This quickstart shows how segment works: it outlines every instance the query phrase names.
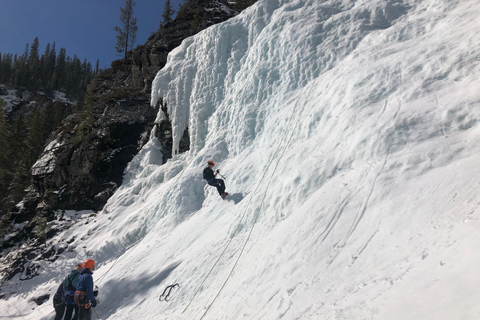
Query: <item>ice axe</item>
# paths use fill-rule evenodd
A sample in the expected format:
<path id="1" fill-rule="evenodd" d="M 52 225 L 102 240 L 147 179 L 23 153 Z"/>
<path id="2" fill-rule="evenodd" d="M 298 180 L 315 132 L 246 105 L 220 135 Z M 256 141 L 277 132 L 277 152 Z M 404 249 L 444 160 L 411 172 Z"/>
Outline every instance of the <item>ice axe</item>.
<path id="1" fill-rule="evenodd" d="M 218 170 L 216 170 L 216 173 L 220 175 L 223 179 L 226 179 L 226 176 L 225 178 L 222 174 L 221 175 L 219 170 Z"/>

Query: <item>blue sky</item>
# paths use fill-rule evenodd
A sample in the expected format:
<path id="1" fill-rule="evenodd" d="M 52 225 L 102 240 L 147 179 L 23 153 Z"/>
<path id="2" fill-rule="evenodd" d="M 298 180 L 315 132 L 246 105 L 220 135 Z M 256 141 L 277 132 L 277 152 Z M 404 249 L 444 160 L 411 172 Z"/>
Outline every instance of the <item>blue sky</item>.
<path id="1" fill-rule="evenodd" d="M 124 6 L 126 0 L 0 0 L 0 53 L 24 54 L 26 44 L 31 45 L 35 37 L 39 38 L 40 46 L 39 53 L 43 54 L 46 44 L 55 42 L 57 54 L 61 47 L 65 48 L 69 57 L 76 55 L 82 60 L 86 58 L 94 66 L 98 58 L 102 67 L 109 67 L 111 62 L 123 57 L 115 51 L 116 34 L 113 28 L 120 25 L 120 7 Z M 137 18 L 137 24 L 138 28 L 136 45 L 144 44 L 150 35 L 156 31 L 161 21 L 164 8 L 165 0 L 137 0 L 134 9 L 134 14 Z M 171 0 L 172 7 L 177 13 L 181 0 Z"/>

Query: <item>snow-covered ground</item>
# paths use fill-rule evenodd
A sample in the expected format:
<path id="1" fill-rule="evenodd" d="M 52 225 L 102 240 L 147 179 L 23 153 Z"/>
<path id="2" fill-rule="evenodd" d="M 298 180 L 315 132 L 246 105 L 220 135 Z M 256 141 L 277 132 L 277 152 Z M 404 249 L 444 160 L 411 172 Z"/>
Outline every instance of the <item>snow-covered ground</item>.
<path id="1" fill-rule="evenodd" d="M 4 104 L 4 108 L 5 114 L 9 114 L 12 110 L 13 107 L 21 103 L 22 101 L 21 97 L 18 96 L 18 92 L 16 90 L 8 89 L 3 85 L 0 85 L 0 99 L 2 99 Z"/>
<path id="2" fill-rule="evenodd" d="M 80 261 L 93 257 L 99 265 L 93 277 L 101 292 L 93 319 L 424 319 L 480 319 L 480 249 L 480 191 L 480 3 L 476 0 L 329 0 L 262 0 L 238 16 L 188 39 L 169 56 L 169 63 L 155 78 L 152 105 L 162 96 L 167 101 L 176 145 L 188 125 L 191 142 L 190 152 L 178 155 L 162 166 L 158 140 L 152 139 L 128 166 L 123 184 L 98 215 L 78 214 L 72 229 L 54 239 L 60 244 L 75 237 L 62 257 L 53 263 L 43 262 L 40 275 L 29 281 L 18 281 L 18 276 L 1 288 L 8 296 L 0 302 L 3 319 L 53 319 L 51 300 L 38 307 L 31 299 L 45 293 L 53 294 L 61 278 Z M 213 187 L 206 187 L 201 175 L 208 159 L 215 161 L 225 178 L 231 201 L 222 201 Z M 166 286 L 177 283 L 168 302 L 158 300 Z"/>
<path id="3" fill-rule="evenodd" d="M 37 105 L 37 103 L 32 96 L 32 92 L 27 90 L 23 91 L 19 91 L 15 89 L 11 89 L 4 85 L 0 85 L 0 99 L 2 99 L 4 104 L 4 110 L 6 115 L 10 114 L 13 110 L 23 104 L 29 104 L 33 107 Z M 75 106 L 77 102 L 67 99 L 66 94 L 58 91 L 53 91 L 53 102 L 57 101 Z M 41 96 L 45 95 L 45 92 L 39 91 L 34 94 Z"/>

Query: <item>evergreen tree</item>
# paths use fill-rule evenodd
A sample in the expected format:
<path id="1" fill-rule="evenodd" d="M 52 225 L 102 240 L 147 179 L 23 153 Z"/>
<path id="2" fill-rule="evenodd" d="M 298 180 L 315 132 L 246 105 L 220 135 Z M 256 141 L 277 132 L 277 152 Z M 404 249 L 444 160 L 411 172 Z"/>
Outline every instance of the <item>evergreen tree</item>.
<path id="1" fill-rule="evenodd" d="M 26 142 L 28 147 L 28 151 L 26 162 L 27 167 L 33 165 L 43 151 L 43 147 L 46 137 L 46 131 L 44 119 L 43 115 L 39 107 L 36 107 L 33 112 L 28 121 L 27 126 L 27 138 Z"/>
<path id="2" fill-rule="evenodd" d="M 127 53 L 128 49 L 133 49 L 133 46 L 136 40 L 137 24 L 137 18 L 132 15 L 134 14 L 133 9 L 136 3 L 131 0 L 125 0 L 125 7 L 120 8 L 121 12 L 120 17 L 121 27 L 117 26 L 113 29 L 117 32 L 117 43 L 115 47 L 118 53 L 124 53 L 124 60 L 126 64 Z"/>
<path id="3" fill-rule="evenodd" d="M 10 153 L 9 142 L 9 135 L 10 129 L 4 115 L 4 102 L 0 97 L 0 212 L 6 210 L 5 203 L 5 197 L 8 193 L 9 182 L 11 179 L 11 166 L 8 157 Z"/>
<path id="4" fill-rule="evenodd" d="M 42 153 L 47 136 L 60 125 L 62 120 L 72 112 L 63 102 L 47 103 L 45 112 L 39 107 L 35 108 L 27 122 L 21 111 L 13 126 L 10 126 L 3 113 L 5 105 L 0 97 L 0 225 L 9 219 L 2 219 L 2 214 L 12 209 L 25 195 L 25 189 L 30 185 L 30 168 Z M 43 55 L 39 56 L 39 42 L 37 37 L 31 46 L 26 45 L 24 54 L 20 56 L 16 55 L 12 58 L 12 54 L 0 53 L 0 83 L 15 86 L 20 90 L 36 90 L 40 88 L 48 93 L 58 90 L 66 91 L 73 98 L 77 98 L 77 107 L 84 112 L 84 125 L 90 128 L 95 121 L 92 111 L 93 107 L 93 95 L 85 96 L 86 89 L 95 74 L 86 58 L 83 62 L 76 56 L 72 59 L 66 55 L 66 50 L 61 48 L 57 57 L 54 45 L 47 44 Z M 95 73 L 100 72 L 98 59 Z M 85 107 L 85 100 L 89 101 L 89 108 Z"/>
<path id="5" fill-rule="evenodd" d="M 51 85 L 51 81 L 55 66 L 55 58 L 54 47 L 52 49 L 50 43 L 48 43 L 45 49 L 45 51 L 40 60 L 40 74 L 39 78 L 41 79 L 41 84 L 47 93 L 51 93 L 52 89 Z M 53 62 L 52 59 L 52 51 L 53 49 Z"/>
<path id="6" fill-rule="evenodd" d="M 24 190 L 28 185 L 30 181 L 29 171 L 29 167 L 27 163 L 28 153 L 28 147 L 25 140 L 25 128 L 26 126 L 23 113 L 20 113 L 12 129 L 10 136 L 10 154 L 9 159 L 12 166 L 12 176 L 9 182 L 9 189 L 8 196 L 5 200 L 5 204 L 7 208 L 11 208 L 22 199 L 25 194 Z"/>
<path id="7" fill-rule="evenodd" d="M 48 56 L 50 49 L 50 44 L 48 43 L 45 49 L 45 50 L 44 54 L 40 57 L 40 78 L 39 80 L 43 88 L 46 88 L 48 83 L 48 78 L 46 75 L 46 67 Z"/>
<path id="8" fill-rule="evenodd" d="M 39 42 L 38 37 L 36 37 L 33 42 L 30 48 L 30 52 L 27 65 L 27 85 L 34 88 L 36 87 L 38 83 L 38 79 L 40 78 L 39 57 L 39 51 L 38 53 L 39 46 Z"/>
<path id="9" fill-rule="evenodd" d="M 14 83 L 16 86 L 23 87 L 27 84 L 27 61 L 29 54 L 28 44 L 27 43 L 26 48 L 24 54 L 18 58 L 16 58 L 14 63 L 15 75 Z"/>
<path id="10" fill-rule="evenodd" d="M 46 72 L 45 76 L 48 80 L 46 85 L 49 89 L 53 91 L 54 87 L 54 86 L 52 82 L 53 75 L 55 71 L 56 67 L 56 59 L 55 42 L 54 42 L 48 54 L 46 65 Z"/>
<path id="11" fill-rule="evenodd" d="M 175 12 L 172 8 L 170 1 L 171 0 L 166 0 L 164 8 L 164 11 L 162 15 L 163 19 L 162 26 L 164 26 L 173 21 L 173 15 Z"/>
<path id="12" fill-rule="evenodd" d="M 17 204 L 18 202 L 22 200 L 26 193 L 25 190 L 30 184 L 30 178 L 29 169 L 30 167 L 23 158 L 16 166 L 14 174 L 9 186 L 9 194 L 5 202 L 7 207 L 11 208 Z"/>
<path id="13" fill-rule="evenodd" d="M 45 132 L 44 137 L 46 138 L 60 125 L 63 120 L 69 113 L 64 103 L 58 101 L 53 102 L 49 102 L 46 106 L 44 116 L 44 124 Z"/>
<path id="14" fill-rule="evenodd" d="M 65 87 L 66 93 L 70 96 L 75 96 L 79 92 L 81 84 L 82 78 L 82 65 L 80 60 L 75 54 L 73 59 L 67 59 L 66 67 L 65 80 Z"/>
<path id="15" fill-rule="evenodd" d="M 85 106 L 85 95 L 82 91 L 82 93 L 80 93 L 77 99 L 75 107 L 75 112 L 79 112 L 83 110 Z"/>
<path id="16" fill-rule="evenodd" d="M 16 167 L 25 156 L 27 153 L 27 146 L 25 142 L 25 137 L 26 135 L 25 130 L 26 126 L 24 114 L 20 112 L 14 124 L 11 132 L 10 147 L 11 150 L 10 157 L 13 167 Z"/>
<path id="17" fill-rule="evenodd" d="M 99 65 L 100 63 L 98 58 L 96 64 L 94 74 L 97 75 L 100 73 L 100 69 Z"/>
<path id="18" fill-rule="evenodd" d="M 0 83 L 6 84 L 10 84 L 11 83 L 13 66 L 12 59 L 12 55 L 10 54 L 3 54 L 2 58 L 0 60 Z"/>
<path id="19" fill-rule="evenodd" d="M 52 81 L 53 89 L 57 90 L 65 87 L 66 79 L 67 58 L 66 54 L 66 50 L 65 48 L 61 48 L 57 57 L 56 63 L 56 67 L 54 73 L 52 77 Z"/>
<path id="20" fill-rule="evenodd" d="M 93 77 L 94 72 L 93 74 L 92 65 L 87 61 L 86 57 L 83 62 L 81 68 L 80 91 L 75 95 L 77 96 L 82 93 L 87 89 L 87 85 L 89 84 Z"/>

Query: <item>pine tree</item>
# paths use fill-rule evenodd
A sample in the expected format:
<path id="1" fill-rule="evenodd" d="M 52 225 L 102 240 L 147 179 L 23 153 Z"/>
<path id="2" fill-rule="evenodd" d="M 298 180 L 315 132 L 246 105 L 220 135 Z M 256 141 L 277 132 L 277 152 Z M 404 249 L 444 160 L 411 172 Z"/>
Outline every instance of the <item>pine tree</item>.
<path id="1" fill-rule="evenodd" d="M 64 103 L 58 101 L 54 101 L 56 102 L 51 102 L 47 103 L 43 119 L 44 123 L 45 133 L 44 137 L 46 138 L 60 125 L 64 118 L 68 115 L 68 111 Z"/>
<path id="2" fill-rule="evenodd" d="M 0 60 L 0 83 L 6 84 L 10 84 L 11 83 L 13 66 L 12 59 L 12 54 L 3 54 L 2 58 Z"/>
<path id="3" fill-rule="evenodd" d="M 4 115 L 4 102 L 0 97 L 0 212 L 5 211 L 5 197 L 8 193 L 9 182 L 11 179 L 11 167 L 10 162 L 8 157 L 10 153 L 9 142 L 9 135 L 10 129 Z"/>
<path id="4" fill-rule="evenodd" d="M 81 84 L 82 76 L 82 65 L 80 60 L 75 54 L 73 60 L 67 59 L 65 78 L 65 87 L 66 91 L 69 96 L 75 96 L 79 92 Z"/>
<path id="5" fill-rule="evenodd" d="M 28 78 L 27 69 L 27 61 L 29 54 L 29 48 L 28 44 L 27 44 L 23 55 L 15 59 L 14 65 L 15 73 L 14 78 L 15 76 L 14 83 L 15 85 L 20 87 L 24 87 L 27 83 Z"/>
<path id="6" fill-rule="evenodd" d="M 49 93 L 53 90 L 51 86 L 51 81 L 55 66 L 55 58 L 54 45 L 53 49 L 49 42 L 45 49 L 45 51 L 40 60 L 40 74 L 39 78 L 41 78 L 41 83 L 44 89 Z M 52 59 L 52 54 L 53 56 L 53 62 Z"/>
<path id="7" fill-rule="evenodd" d="M 83 110 L 85 106 L 85 95 L 82 91 L 82 93 L 80 93 L 77 99 L 75 107 L 75 112 L 79 112 Z"/>
<path id="8" fill-rule="evenodd" d="M 162 26 L 164 26 L 173 21 L 172 17 L 175 12 L 172 8 L 170 1 L 171 0 L 166 0 L 164 8 L 164 11 L 162 15 L 163 19 Z"/>
<path id="9" fill-rule="evenodd" d="M 44 143 L 46 139 L 46 131 L 44 117 L 39 107 L 36 107 L 28 120 L 27 127 L 27 138 L 26 142 L 28 147 L 28 153 L 26 163 L 28 167 L 34 164 L 42 152 Z"/>
<path id="10" fill-rule="evenodd" d="M 54 73 L 52 76 L 52 79 L 53 89 L 57 90 L 65 87 L 66 79 L 66 70 L 67 62 L 66 49 L 64 48 L 60 48 L 60 50 L 56 60 L 56 65 Z"/>
<path id="11" fill-rule="evenodd" d="M 39 51 L 38 53 L 39 46 L 39 42 L 38 37 L 36 37 L 33 42 L 30 48 L 30 53 L 28 58 L 27 69 L 28 70 L 27 85 L 31 87 L 36 87 L 38 83 L 38 79 L 40 78 L 39 57 Z"/>
<path id="12" fill-rule="evenodd" d="M 29 169 L 30 167 L 23 158 L 15 167 L 15 172 L 9 186 L 9 195 L 6 201 L 6 206 L 13 207 L 17 203 L 22 200 L 26 193 L 25 190 L 30 183 L 30 178 Z"/>
<path id="13" fill-rule="evenodd" d="M 26 137 L 25 130 L 26 126 L 25 119 L 23 112 L 20 112 L 13 126 L 11 134 L 10 144 L 11 152 L 10 159 L 12 163 L 13 167 L 16 167 L 19 162 L 24 158 L 27 153 L 27 146 L 25 140 L 25 135 Z"/>
<path id="14" fill-rule="evenodd" d="M 56 57 L 57 59 L 55 48 L 55 42 L 54 42 L 49 52 L 46 64 L 46 75 L 45 75 L 48 79 L 47 87 L 52 91 L 54 90 L 54 86 L 52 82 L 53 75 L 55 71 L 56 67 Z"/>
<path id="15" fill-rule="evenodd" d="M 91 64 L 88 62 L 86 58 L 85 58 L 83 64 L 82 62 L 81 71 L 81 76 L 79 89 L 80 89 L 77 93 L 76 97 L 77 96 L 82 93 L 86 90 L 88 84 L 89 84 L 93 77 L 93 72 Z"/>
<path id="16" fill-rule="evenodd" d="M 11 178 L 9 179 L 8 192 L 8 196 L 4 199 L 4 203 L 7 209 L 11 208 L 25 196 L 25 189 L 30 182 L 29 167 L 27 163 L 28 148 L 25 141 L 25 122 L 23 113 L 20 113 L 12 129 L 10 136 L 10 154 L 9 159 L 12 167 L 11 174 Z"/>
<path id="17" fill-rule="evenodd" d="M 100 73 L 100 69 L 99 65 L 100 65 L 99 59 L 98 58 L 96 64 L 94 74 L 97 75 Z"/>
<path id="18" fill-rule="evenodd" d="M 115 47 L 118 53 L 124 53 L 124 61 L 126 64 L 127 53 L 128 49 L 133 49 L 133 46 L 136 40 L 137 24 L 137 18 L 132 15 L 134 14 L 133 9 L 136 3 L 132 0 L 125 0 L 125 7 L 121 7 L 120 22 L 121 20 L 122 27 L 117 26 L 113 28 L 117 33 L 117 43 Z"/>

